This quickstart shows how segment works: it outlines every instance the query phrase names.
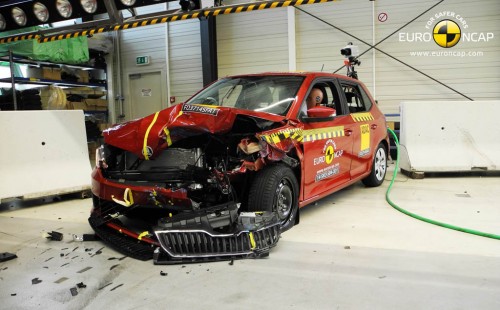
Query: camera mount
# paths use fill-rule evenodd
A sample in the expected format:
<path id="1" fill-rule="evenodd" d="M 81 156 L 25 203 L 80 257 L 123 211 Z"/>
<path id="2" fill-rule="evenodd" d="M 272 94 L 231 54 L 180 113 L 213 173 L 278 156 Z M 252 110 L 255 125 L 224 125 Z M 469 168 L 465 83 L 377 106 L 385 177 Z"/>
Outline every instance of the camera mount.
<path id="1" fill-rule="evenodd" d="M 353 45 L 351 41 L 345 47 L 340 50 L 341 54 L 345 56 L 344 65 L 346 66 L 347 70 L 347 76 L 356 79 L 358 79 L 357 73 L 354 69 L 355 64 L 356 65 L 361 65 L 361 62 L 357 59 L 359 56 L 359 50 L 358 46 Z"/>

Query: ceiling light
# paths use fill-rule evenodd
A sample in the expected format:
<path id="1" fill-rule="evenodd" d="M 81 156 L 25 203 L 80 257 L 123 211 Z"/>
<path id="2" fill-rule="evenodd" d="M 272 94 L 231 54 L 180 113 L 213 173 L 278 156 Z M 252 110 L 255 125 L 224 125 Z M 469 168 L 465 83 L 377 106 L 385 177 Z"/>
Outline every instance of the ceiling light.
<path id="1" fill-rule="evenodd" d="M 6 27 L 6 23 L 5 19 L 1 13 L 0 16 L 0 30 L 4 30 Z"/>
<path id="2" fill-rule="evenodd" d="M 39 2 L 36 2 L 33 6 L 33 11 L 37 19 L 41 22 L 47 22 L 47 21 L 49 18 L 49 13 L 47 7 L 43 4 Z"/>
<path id="3" fill-rule="evenodd" d="M 136 0 L 120 0 L 123 4 L 127 6 L 131 6 L 135 4 Z"/>
<path id="4" fill-rule="evenodd" d="M 81 5 L 85 12 L 89 13 L 90 14 L 95 13 L 97 9 L 97 1 L 95 0 L 80 0 Z"/>
<path id="5" fill-rule="evenodd" d="M 12 16 L 15 22 L 20 26 L 25 26 L 27 21 L 26 15 L 24 11 L 20 8 L 18 7 L 14 7 L 12 10 Z"/>
<path id="6" fill-rule="evenodd" d="M 72 7 L 69 1 L 67 0 L 57 0 L 56 3 L 56 7 L 60 15 L 65 18 L 69 18 L 72 14 Z"/>

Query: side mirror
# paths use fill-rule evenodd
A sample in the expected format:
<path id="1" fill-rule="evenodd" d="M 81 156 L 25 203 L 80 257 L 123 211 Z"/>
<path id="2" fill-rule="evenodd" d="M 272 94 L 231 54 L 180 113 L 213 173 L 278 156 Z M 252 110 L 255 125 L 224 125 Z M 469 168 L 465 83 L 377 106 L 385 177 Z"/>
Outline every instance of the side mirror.
<path id="1" fill-rule="evenodd" d="M 337 115 L 336 114 L 336 110 L 332 108 L 327 107 L 323 107 L 319 106 L 321 107 L 314 107 L 308 110 L 307 109 L 307 114 L 309 117 L 318 118 L 323 118 L 333 116 Z"/>
<path id="2" fill-rule="evenodd" d="M 319 106 L 320 107 L 314 107 L 312 108 L 307 110 L 307 116 L 304 116 L 300 119 L 304 122 L 315 122 L 328 121 L 333 120 L 336 115 L 336 110 L 332 108 Z"/>

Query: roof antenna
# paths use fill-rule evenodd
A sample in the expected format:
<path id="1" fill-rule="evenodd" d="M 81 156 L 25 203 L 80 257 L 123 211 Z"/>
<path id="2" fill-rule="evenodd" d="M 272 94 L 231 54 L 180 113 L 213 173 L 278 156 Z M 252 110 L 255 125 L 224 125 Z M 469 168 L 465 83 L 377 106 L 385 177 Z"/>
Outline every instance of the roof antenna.
<path id="1" fill-rule="evenodd" d="M 321 70 L 321 72 L 323 72 L 324 66 L 324 65 L 323 63 Z"/>

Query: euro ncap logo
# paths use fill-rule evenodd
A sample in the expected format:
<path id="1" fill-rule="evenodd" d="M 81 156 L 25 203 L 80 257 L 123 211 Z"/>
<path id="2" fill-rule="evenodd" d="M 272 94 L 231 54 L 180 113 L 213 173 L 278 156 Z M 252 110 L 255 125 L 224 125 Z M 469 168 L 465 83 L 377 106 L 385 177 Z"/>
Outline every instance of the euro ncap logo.
<path id="1" fill-rule="evenodd" d="M 454 46 L 460 41 L 461 35 L 461 30 L 457 23 L 451 20 L 442 20 L 434 26 L 433 31 L 433 38 L 436 44 L 444 48 L 449 48 Z"/>

